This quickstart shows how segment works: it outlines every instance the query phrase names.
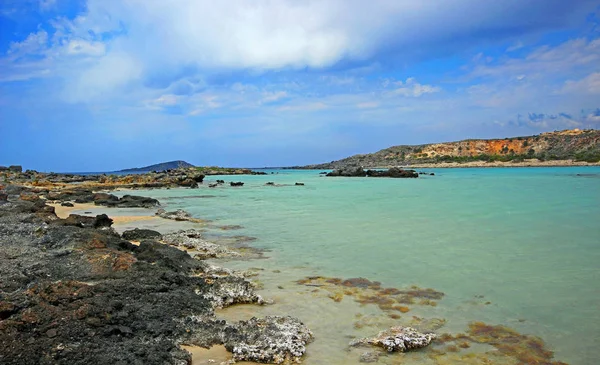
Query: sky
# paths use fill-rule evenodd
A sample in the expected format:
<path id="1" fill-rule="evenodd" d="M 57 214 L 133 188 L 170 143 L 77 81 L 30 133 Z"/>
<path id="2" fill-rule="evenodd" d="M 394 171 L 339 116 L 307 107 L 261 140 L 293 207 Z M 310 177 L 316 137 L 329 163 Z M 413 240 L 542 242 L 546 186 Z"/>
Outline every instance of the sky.
<path id="1" fill-rule="evenodd" d="M 457 0 L 418 1 L 403 0 L 0 0 L 0 165 L 21 164 L 27 169 L 61 172 L 108 171 L 181 159 L 197 165 L 260 167 L 300 165 L 325 162 L 401 144 L 420 144 L 472 138 L 498 138 L 575 128 L 600 128 L 600 6 L 597 0 L 505 0 L 501 1 Z"/>

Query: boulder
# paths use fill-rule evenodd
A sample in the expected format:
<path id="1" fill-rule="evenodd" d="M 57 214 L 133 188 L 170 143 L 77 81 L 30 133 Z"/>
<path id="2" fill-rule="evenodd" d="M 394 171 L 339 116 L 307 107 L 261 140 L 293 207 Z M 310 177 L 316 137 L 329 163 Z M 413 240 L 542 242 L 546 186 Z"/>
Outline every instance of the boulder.
<path id="1" fill-rule="evenodd" d="M 362 177 L 366 176 L 366 173 L 362 167 L 343 167 L 345 168 L 336 169 L 326 175 L 326 176 L 331 177 L 336 177 L 340 176 L 347 177 Z"/>
<path id="2" fill-rule="evenodd" d="M 64 202 L 60 204 L 62 205 L 60 206 L 69 207 L 74 207 L 74 204 L 69 202 Z"/>
<path id="3" fill-rule="evenodd" d="M 391 168 L 385 171 L 373 170 L 369 170 L 366 172 L 367 176 L 372 177 L 382 177 L 403 178 L 415 178 L 419 177 L 419 174 L 413 170 L 406 170 L 398 168 Z"/>
<path id="4" fill-rule="evenodd" d="M 160 205 L 159 201 L 153 198 L 146 197 L 140 196 L 126 195 L 119 199 L 116 206 L 119 207 L 135 207 L 152 208 Z"/>
<path id="5" fill-rule="evenodd" d="M 189 221 L 193 220 L 192 215 L 187 212 L 183 210 L 179 209 L 175 211 L 167 212 L 163 209 L 160 209 L 154 214 L 162 218 L 174 220 L 179 221 Z"/>
<path id="6" fill-rule="evenodd" d="M 64 226 L 74 226 L 84 228 L 95 228 L 110 227 L 114 221 L 105 214 L 98 215 L 95 217 L 85 216 L 74 214 L 70 214 L 66 219 L 62 219 L 52 222 L 57 225 Z"/>
<path id="7" fill-rule="evenodd" d="M 300 182 L 296 182 L 295 185 L 296 186 L 304 186 L 305 184 Z"/>
<path id="8" fill-rule="evenodd" d="M 122 238 L 126 240 L 133 241 L 139 241 L 149 239 L 161 239 L 161 233 L 153 230 L 147 229 L 142 229 L 136 228 L 132 230 L 127 230 L 122 233 Z"/>
<path id="9" fill-rule="evenodd" d="M 230 182 L 230 186 L 235 187 L 243 186 L 245 184 L 242 182 Z"/>

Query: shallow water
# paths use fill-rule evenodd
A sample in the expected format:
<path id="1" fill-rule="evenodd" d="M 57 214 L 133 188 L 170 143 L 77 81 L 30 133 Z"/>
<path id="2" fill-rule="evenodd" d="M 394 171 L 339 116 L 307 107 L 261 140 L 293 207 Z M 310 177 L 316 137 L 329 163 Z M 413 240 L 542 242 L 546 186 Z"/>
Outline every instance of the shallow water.
<path id="1" fill-rule="evenodd" d="M 320 177 L 317 171 L 280 170 L 266 176 L 216 176 L 207 178 L 201 188 L 140 191 L 134 193 L 158 198 L 168 210 L 183 208 L 199 218 L 210 219 L 215 226 L 242 225 L 241 229 L 225 231 L 213 226 L 208 232 L 221 235 L 245 235 L 258 238 L 250 244 L 269 250 L 268 259 L 248 262 L 227 262 L 224 266 L 243 269 L 254 266 L 264 268 L 258 279 L 264 286 L 261 295 L 275 298 L 276 305 L 264 307 L 233 307 L 220 314 L 228 318 L 244 318 L 257 314 L 289 314 L 302 318 L 315 332 L 315 342 L 309 346 L 305 364 L 338 363 L 357 363 L 360 352 L 346 350 L 351 337 L 373 334 L 394 324 L 407 324 L 415 316 L 447 319 L 446 326 L 436 332 L 463 333 L 470 321 L 506 325 L 520 332 L 541 337 L 558 360 L 573 364 L 592 364 L 600 355 L 596 342 L 600 335 L 600 315 L 598 304 L 600 297 L 600 167 L 562 168 L 426 169 L 437 176 L 423 176 L 418 179 L 334 178 Z M 405 288 L 413 285 L 445 292 L 437 306 L 410 305 L 410 312 L 393 321 L 374 305 L 361 306 L 348 296 L 340 302 L 332 301 L 323 289 L 298 285 L 294 282 L 309 275 L 346 278 L 363 277 L 381 282 L 386 287 Z M 414 355 L 393 355 L 381 359 L 379 363 L 438 363 L 424 351 Z M 211 189 L 206 186 L 215 179 L 246 182 L 240 189 L 226 186 Z M 358 317 L 371 315 L 375 324 L 358 329 L 353 326 Z M 268 180 L 285 186 L 264 186 Z M 304 182 L 306 186 L 294 186 L 294 182 Z"/>

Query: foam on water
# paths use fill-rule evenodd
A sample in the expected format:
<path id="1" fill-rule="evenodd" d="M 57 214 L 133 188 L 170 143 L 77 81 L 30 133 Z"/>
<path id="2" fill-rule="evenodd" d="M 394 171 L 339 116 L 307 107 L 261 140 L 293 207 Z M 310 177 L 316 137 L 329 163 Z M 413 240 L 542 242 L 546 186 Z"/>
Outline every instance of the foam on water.
<path id="1" fill-rule="evenodd" d="M 183 208 L 199 218 L 210 219 L 217 226 L 242 225 L 243 229 L 227 232 L 215 228 L 210 231 L 215 234 L 252 236 L 258 239 L 250 244 L 270 250 L 269 259 L 251 262 L 228 262 L 225 266 L 243 268 L 254 266 L 264 267 L 258 279 L 264 283 L 263 295 L 276 297 L 277 304 L 259 309 L 231 308 L 222 314 L 231 318 L 258 313 L 283 313 L 298 316 L 316 329 L 317 341 L 309 346 L 307 364 L 357 362 L 358 357 L 344 348 L 351 336 L 375 334 L 384 327 L 376 327 L 358 330 L 352 326 L 357 316 L 382 314 L 375 306 L 362 307 L 348 298 L 339 303 L 294 282 L 309 275 L 346 278 L 361 277 L 379 281 L 386 287 L 404 288 L 413 285 L 433 288 L 446 294 L 437 306 L 413 306 L 404 319 L 414 315 L 448 319 L 444 332 L 464 331 L 470 321 L 507 325 L 521 332 L 541 337 L 556 354 L 556 359 L 573 364 L 591 364 L 600 356 L 596 341 L 600 336 L 600 269 L 600 167 L 570 168 L 427 169 L 437 174 L 416 179 L 330 178 L 318 176 L 318 171 L 281 170 L 266 176 L 209 177 L 199 189 L 150 190 L 135 193 L 157 198 L 169 209 Z M 206 183 L 217 179 L 246 182 L 240 189 L 226 186 L 209 189 Z M 412 354 L 404 363 L 423 363 L 424 359 Z M 268 180 L 285 186 L 264 186 Z M 294 182 L 303 182 L 306 186 L 294 186 Z"/>

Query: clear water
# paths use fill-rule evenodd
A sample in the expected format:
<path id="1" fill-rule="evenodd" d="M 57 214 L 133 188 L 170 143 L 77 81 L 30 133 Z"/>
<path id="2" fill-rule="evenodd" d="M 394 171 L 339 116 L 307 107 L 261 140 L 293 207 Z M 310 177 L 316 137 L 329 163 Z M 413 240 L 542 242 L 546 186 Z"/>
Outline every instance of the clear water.
<path id="1" fill-rule="evenodd" d="M 377 308 L 361 308 L 349 298 L 337 303 L 307 292 L 307 288 L 294 284 L 294 280 L 313 274 L 345 278 L 362 277 L 379 281 L 385 286 L 401 288 L 411 285 L 433 288 L 446 294 L 437 307 L 415 307 L 410 314 L 448 319 L 447 331 L 464 331 L 467 323 L 474 320 L 506 325 L 520 332 L 540 336 L 555 353 L 556 359 L 573 364 L 593 364 L 600 355 L 597 343 L 600 332 L 600 167 L 571 168 L 427 169 L 436 175 L 413 179 L 323 178 L 316 171 L 277 170 L 266 176 L 210 176 L 199 189 L 154 190 L 135 193 L 156 197 L 169 209 L 183 208 L 199 218 L 211 219 L 218 225 L 243 225 L 243 229 L 232 232 L 258 238 L 253 245 L 270 250 L 267 260 L 224 264 L 241 268 L 253 266 L 265 268 L 259 279 L 265 284 L 264 295 L 276 298 L 278 304 L 257 311 L 264 313 L 285 313 L 298 316 L 314 327 L 317 339 L 310 347 L 306 363 L 352 363 L 344 348 L 349 336 L 359 335 L 351 326 L 357 312 L 376 314 Z M 246 182 L 242 188 L 222 187 L 210 189 L 207 183 L 218 178 Z M 254 314 L 257 309 L 241 308 L 225 311 L 224 315 L 233 317 Z M 288 186 L 264 186 L 267 181 Z M 383 328 L 372 327 L 367 332 L 372 334 Z M 294 186 L 294 182 L 303 182 L 306 186 Z"/>

